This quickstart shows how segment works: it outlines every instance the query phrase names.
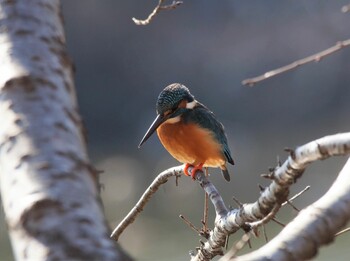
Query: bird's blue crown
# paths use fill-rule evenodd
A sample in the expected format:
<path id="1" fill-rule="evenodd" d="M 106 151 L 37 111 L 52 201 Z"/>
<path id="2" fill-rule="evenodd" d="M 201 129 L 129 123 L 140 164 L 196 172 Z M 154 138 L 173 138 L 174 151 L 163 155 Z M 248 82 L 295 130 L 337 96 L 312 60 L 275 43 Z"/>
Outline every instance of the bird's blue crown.
<path id="1" fill-rule="evenodd" d="M 194 100 L 193 96 L 190 92 L 188 88 L 183 85 L 179 83 L 173 83 L 164 88 L 164 90 L 159 94 L 156 105 L 156 109 L 158 114 L 162 114 L 167 111 L 170 110 L 177 108 L 177 107 L 182 100 L 187 100 L 185 101 L 190 102 Z"/>

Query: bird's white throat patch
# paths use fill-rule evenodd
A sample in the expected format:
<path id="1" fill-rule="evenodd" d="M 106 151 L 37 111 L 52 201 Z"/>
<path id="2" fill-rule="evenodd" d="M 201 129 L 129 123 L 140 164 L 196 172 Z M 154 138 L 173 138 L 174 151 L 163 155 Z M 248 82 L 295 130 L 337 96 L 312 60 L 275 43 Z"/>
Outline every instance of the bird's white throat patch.
<path id="1" fill-rule="evenodd" d="M 186 104 L 186 108 L 189 109 L 193 109 L 194 108 L 196 104 L 196 100 L 193 100 L 193 101 Z"/>
<path id="2" fill-rule="evenodd" d="M 179 122 L 181 119 L 181 115 L 171 118 L 169 118 L 169 119 L 164 122 L 167 123 L 173 124 Z M 188 109 L 192 109 L 194 108 L 196 104 L 196 100 L 193 100 L 193 101 L 186 104 L 186 108 Z"/>

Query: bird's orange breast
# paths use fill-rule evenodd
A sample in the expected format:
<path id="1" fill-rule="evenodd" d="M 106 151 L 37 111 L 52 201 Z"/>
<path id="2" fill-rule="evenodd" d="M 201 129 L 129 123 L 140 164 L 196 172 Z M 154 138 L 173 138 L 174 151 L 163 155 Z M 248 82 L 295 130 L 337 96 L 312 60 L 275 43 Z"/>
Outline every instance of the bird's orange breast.
<path id="1" fill-rule="evenodd" d="M 189 163 L 193 165 L 197 165 L 204 162 L 204 166 L 213 167 L 222 166 L 225 162 L 225 158 L 223 153 L 221 144 L 217 141 L 211 132 L 193 123 L 185 124 L 180 121 L 175 123 L 164 123 L 157 129 L 157 133 L 163 145 L 172 156 L 182 163 Z"/>

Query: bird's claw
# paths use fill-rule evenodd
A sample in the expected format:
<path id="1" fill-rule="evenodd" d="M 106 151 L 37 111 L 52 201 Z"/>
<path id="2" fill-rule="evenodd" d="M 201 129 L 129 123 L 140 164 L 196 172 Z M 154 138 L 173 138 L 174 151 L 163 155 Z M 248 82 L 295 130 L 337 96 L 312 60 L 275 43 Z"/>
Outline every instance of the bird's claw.
<path id="1" fill-rule="evenodd" d="M 195 180 L 196 173 L 198 170 L 202 171 L 203 165 L 203 163 L 200 164 L 196 166 L 192 165 L 188 163 L 186 163 L 184 169 L 184 174 L 187 176 L 191 176 L 192 179 Z M 191 175 L 188 170 L 189 167 L 193 167 L 193 168 L 191 172 Z"/>

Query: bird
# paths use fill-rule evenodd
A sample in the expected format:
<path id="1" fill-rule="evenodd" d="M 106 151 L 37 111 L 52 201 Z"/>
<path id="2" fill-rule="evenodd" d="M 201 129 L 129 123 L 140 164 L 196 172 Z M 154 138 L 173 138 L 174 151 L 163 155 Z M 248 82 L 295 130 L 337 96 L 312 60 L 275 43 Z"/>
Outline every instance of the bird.
<path id="1" fill-rule="evenodd" d="M 227 162 L 234 165 L 234 161 L 231 155 L 223 124 L 219 122 L 213 112 L 208 109 L 205 105 L 196 100 L 187 87 L 179 83 L 173 83 L 164 88 L 159 95 L 156 104 L 156 110 L 157 116 L 143 137 L 138 147 L 140 148 L 152 135 L 156 131 L 162 144 L 169 153 L 178 161 L 185 164 L 184 171 L 185 175 L 190 176 L 195 179 L 196 172 L 204 167 L 219 167 L 226 181 L 230 181 L 230 176 L 226 164 Z M 189 167 L 193 167 L 191 174 L 187 171 Z"/>

